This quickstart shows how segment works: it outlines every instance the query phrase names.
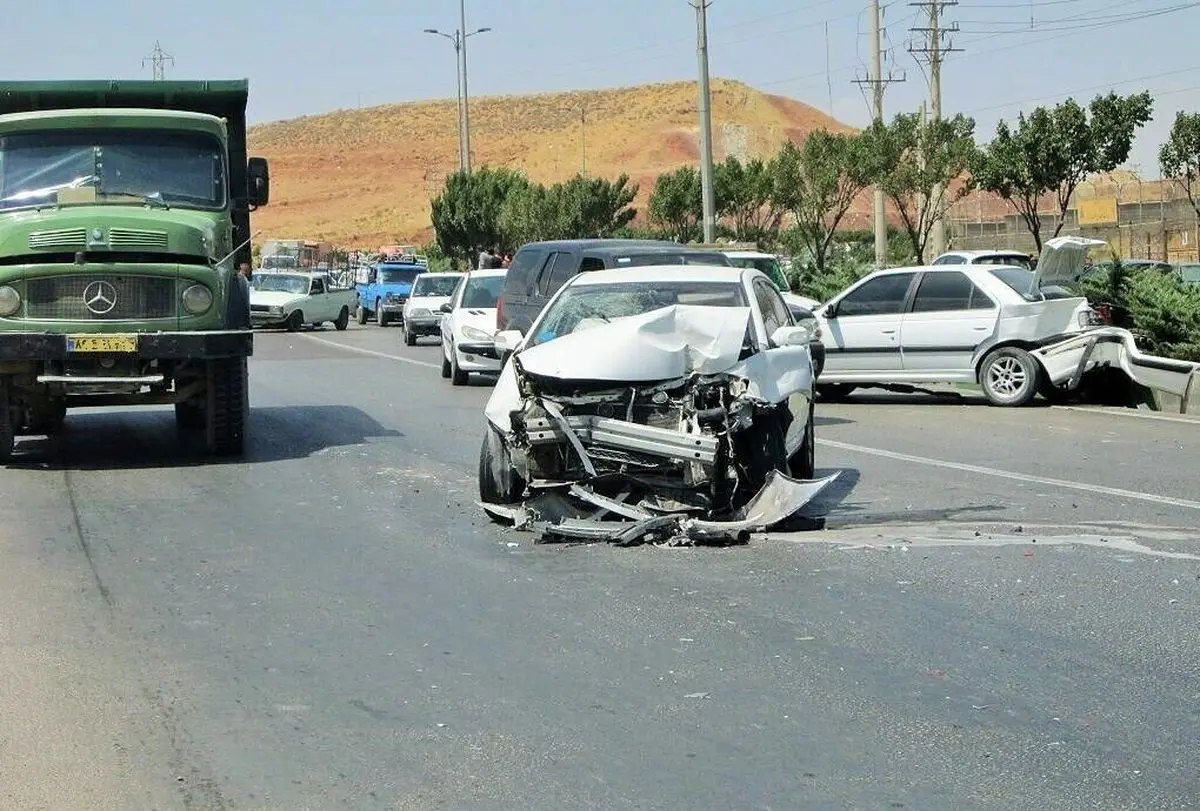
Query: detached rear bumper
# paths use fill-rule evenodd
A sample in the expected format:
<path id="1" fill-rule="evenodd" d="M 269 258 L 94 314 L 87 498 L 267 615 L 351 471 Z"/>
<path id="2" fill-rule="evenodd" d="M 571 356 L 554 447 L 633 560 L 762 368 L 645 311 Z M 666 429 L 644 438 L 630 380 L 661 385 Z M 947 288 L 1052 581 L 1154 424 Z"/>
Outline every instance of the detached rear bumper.
<path id="1" fill-rule="evenodd" d="M 1082 332 L 1032 351 L 1042 364 L 1050 380 L 1056 385 L 1072 389 L 1077 386 L 1082 375 L 1098 367 L 1109 366 L 1123 370 L 1134 382 L 1154 390 L 1163 391 L 1179 396 L 1188 391 L 1192 376 L 1200 372 L 1200 364 L 1144 354 L 1137 347 L 1132 333 L 1120 327 L 1102 327 Z"/>
<path id="2" fill-rule="evenodd" d="M 137 336 L 137 357 L 144 359 L 208 359 L 249 356 L 253 355 L 253 333 L 249 330 L 221 331 L 133 333 Z M 67 351 L 67 333 L 0 332 L 0 361 L 38 361 L 63 360 L 72 357 L 88 357 Z"/>

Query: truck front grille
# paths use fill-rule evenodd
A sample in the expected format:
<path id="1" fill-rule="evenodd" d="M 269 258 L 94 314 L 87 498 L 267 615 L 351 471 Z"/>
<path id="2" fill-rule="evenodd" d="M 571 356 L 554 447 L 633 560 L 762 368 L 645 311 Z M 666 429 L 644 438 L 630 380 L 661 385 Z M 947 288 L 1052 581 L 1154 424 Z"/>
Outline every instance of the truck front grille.
<path id="1" fill-rule="evenodd" d="M 170 277 L 106 274 L 81 274 L 30 279 L 26 281 L 25 317 L 29 319 L 74 321 L 148 319 L 176 317 L 176 280 Z"/>

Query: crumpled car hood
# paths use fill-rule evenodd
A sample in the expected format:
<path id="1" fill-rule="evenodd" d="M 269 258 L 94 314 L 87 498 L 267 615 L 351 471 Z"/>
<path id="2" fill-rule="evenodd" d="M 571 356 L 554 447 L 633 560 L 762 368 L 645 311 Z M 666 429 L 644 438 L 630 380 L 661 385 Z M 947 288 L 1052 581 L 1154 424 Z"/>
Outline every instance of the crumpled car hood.
<path id="1" fill-rule="evenodd" d="M 682 377 L 692 373 L 713 374 L 725 371 L 737 364 L 750 316 L 749 308 L 673 305 L 646 313 L 600 323 L 519 352 L 522 368 L 533 375 L 566 380 L 633 382 L 657 381 Z"/>

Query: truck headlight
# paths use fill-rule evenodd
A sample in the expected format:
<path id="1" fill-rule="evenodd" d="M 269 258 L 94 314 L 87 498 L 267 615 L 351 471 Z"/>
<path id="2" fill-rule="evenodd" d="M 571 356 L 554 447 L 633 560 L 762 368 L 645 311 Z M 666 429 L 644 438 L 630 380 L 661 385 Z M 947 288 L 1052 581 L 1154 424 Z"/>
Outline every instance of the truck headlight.
<path id="1" fill-rule="evenodd" d="M 488 341 L 493 340 L 493 336 L 487 332 L 470 326 L 464 326 L 462 330 L 463 338 L 474 341 Z"/>
<path id="2" fill-rule="evenodd" d="M 197 284 L 185 289 L 182 295 L 182 303 L 185 310 L 190 314 L 199 315 L 208 311 L 213 303 L 213 297 L 209 288 L 203 285 Z"/>
<path id="3" fill-rule="evenodd" d="M 13 315 L 20 309 L 21 303 L 21 299 L 19 294 L 12 286 L 0 286 L 0 317 L 7 317 Z"/>

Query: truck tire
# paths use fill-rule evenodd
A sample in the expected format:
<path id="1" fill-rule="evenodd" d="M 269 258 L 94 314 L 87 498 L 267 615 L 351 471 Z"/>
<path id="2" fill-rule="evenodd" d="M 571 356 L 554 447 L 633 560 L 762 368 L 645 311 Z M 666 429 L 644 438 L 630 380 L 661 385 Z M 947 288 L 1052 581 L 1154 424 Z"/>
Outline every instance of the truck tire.
<path id="1" fill-rule="evenodd" d="M 303 313 L 299 310 L 294 310 L 289 316 L 285 324 L 287 331 L 292 332 L 296 332 L 301 330 L 304 324 Z"/>
<path id="2" fill-rule="evenodd" d="M 211 454 L 219 456 L 230 456 L 241 455 L 244 450 L 244 436 L 249 408 L 247 359 L 243 357 L 214 359 L 207 362 L 206 377 L 206 402 L 204 411 L 207 447 Z"/>
<path id="3" fill-rule="evenodd" d="M 12 416 L 10 407 L 8 381 L 0 378 L 0 464 L 12 460 L 15 450 L 15 427 L 12 420 Z"/>
<path id="4" fill-rule="evenodd" d="M 380 327 L 386 327 L 389 322 L 389 317 L 383 308 L 381 301 L 376 301 L 376 308 L 375 312 L 377 324 Z"/>
<path id="5" fill-rule="evenodd" d="M 357 306 L 357 323 L 361 326 L 365 325 L 367 322 L 368 315 L 366 310 L 360 302 Z"/>
<path id="6" fill-rule="evenodd" d="M 334 323 L 335 329 L 338 331 L 343 331 L 347 329 L 350 316 L 348 307 L 343 307 Z"/>
<path id="7" fill-rule="evenodd" d="M 193 402 L 181 402 L 174 405 L 176 426 L 178 430 L 185 431 L 201 430 L 206 425 L 203 407 Z"/>
<path id="8" fill-rule="evenodd" d="M 1018 347 L 1006 346 L 995 350 L 986 357 L 980 367 L 979 382 L 985 396 L 992 405 L 1012 407 L 1025 406 L 1033 400 L 1039 390 L 1042 371 L 1038 361 L 1026 351 Z"/>

